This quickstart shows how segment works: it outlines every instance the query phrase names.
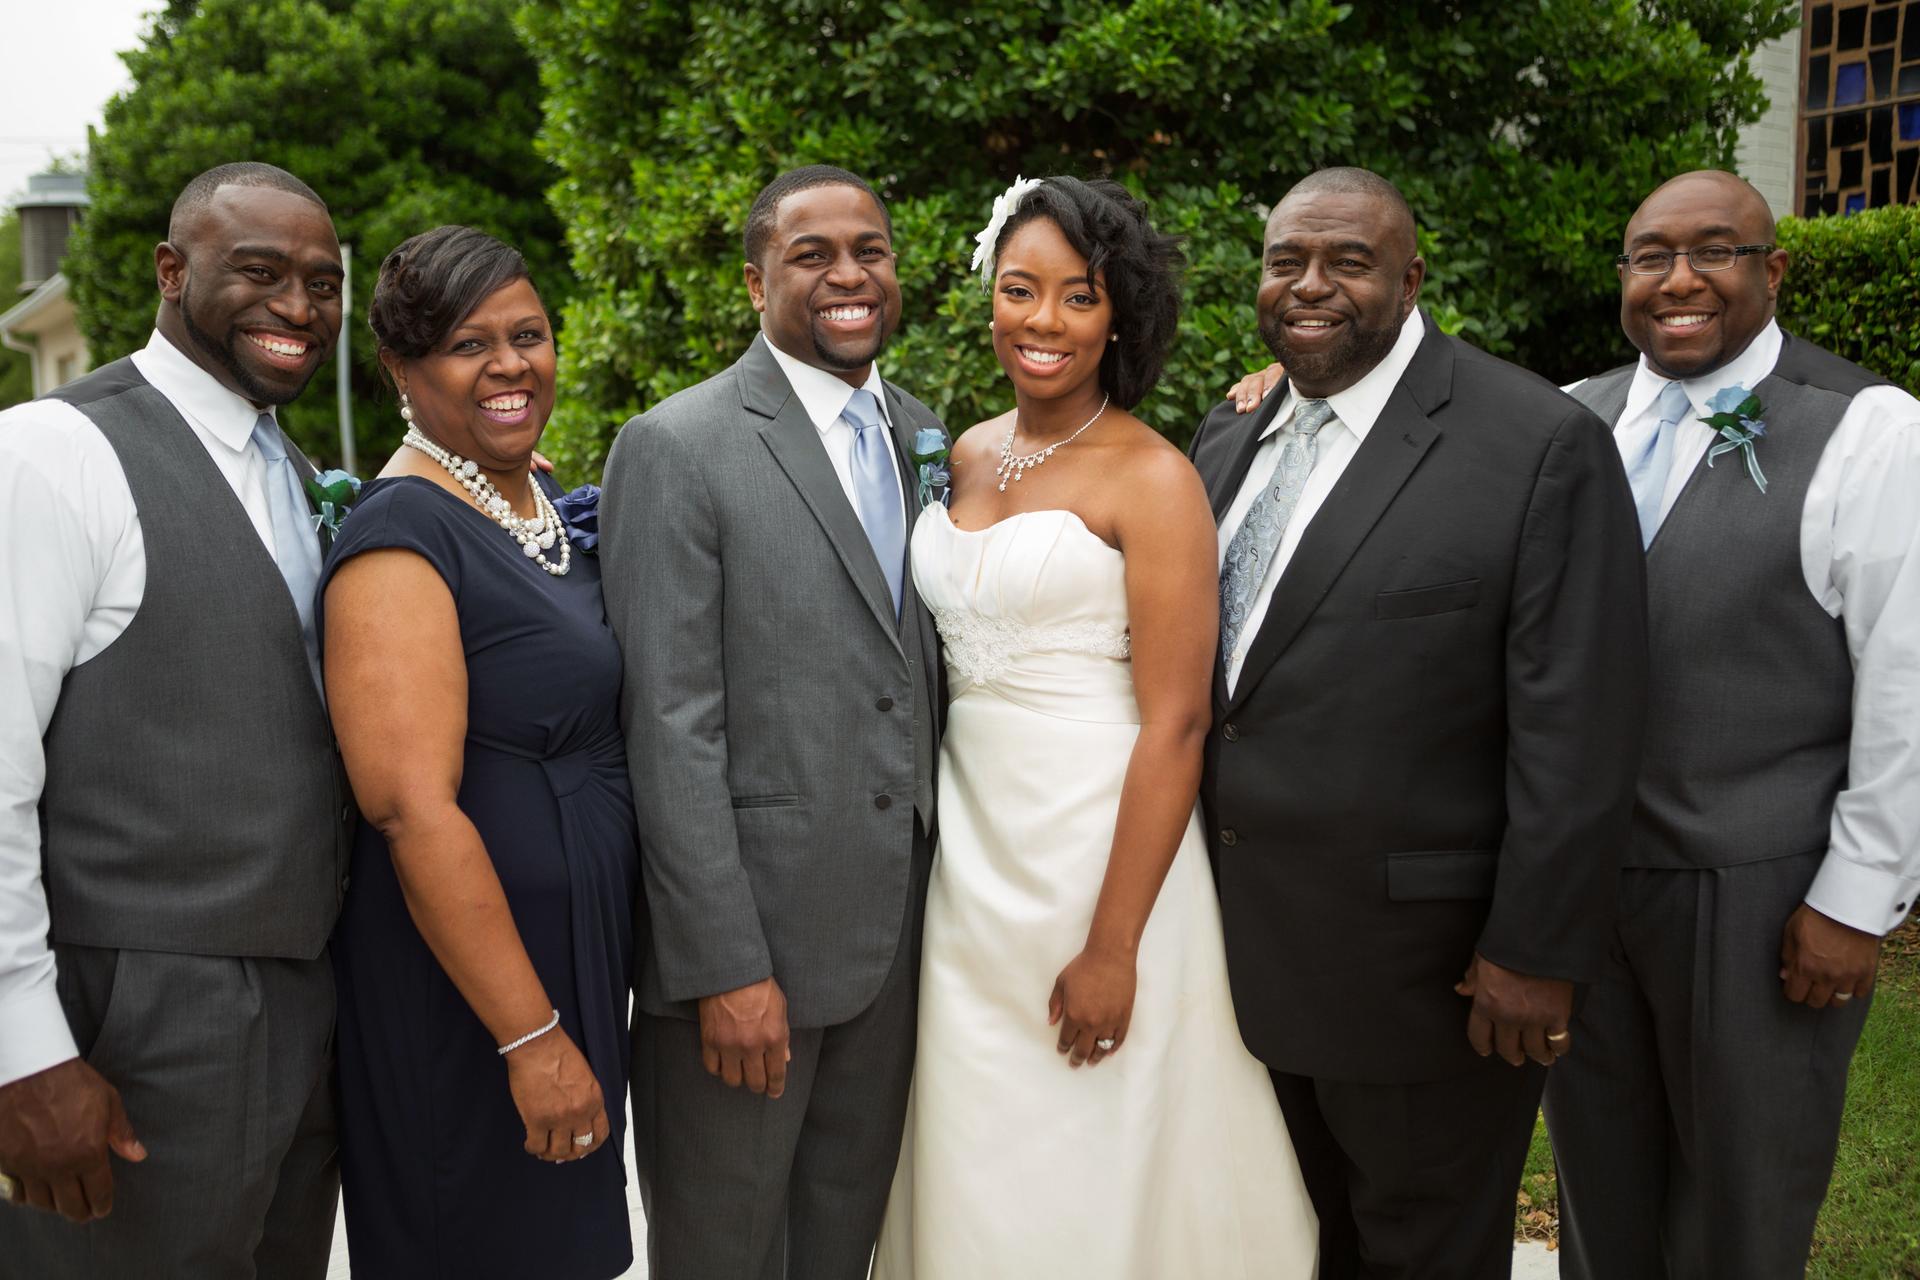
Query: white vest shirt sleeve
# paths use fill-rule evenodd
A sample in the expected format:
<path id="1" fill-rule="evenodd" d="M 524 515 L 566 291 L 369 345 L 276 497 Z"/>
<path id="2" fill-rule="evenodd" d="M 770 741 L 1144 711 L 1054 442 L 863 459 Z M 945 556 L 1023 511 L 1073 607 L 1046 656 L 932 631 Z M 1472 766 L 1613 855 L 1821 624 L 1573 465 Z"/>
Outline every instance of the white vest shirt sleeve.
<path id="1" fill-rule="evenodd" d="M 45 779 L 44 737 L 68 670 L 102 651 L 126 629 L 144 589 L 144 550 L 132 497 L 116 453 L 85 416 L 63 401 L 39 401 L 0 412 L 0 1085 L 31 1075 L 77 1055 L 55 987 L 55 962 L 49 948 L 38 807 Z"/>
<path id="2" fill-rule="evenodd" d="M 1805 898 L 1808 904 L 1830 918 L 1867 932 L 1884 935 L 1900 925 L 1920 896 L 1920 401 L 1893 387 L 1873 387 L 1858 394 L 1833 434 L 1812 478 L 1803 510 L 1801 537 L 1803 568 L 1810 590 L 1828 612 L 1842 619 L 1855 670 L 1848 782 L 1835 803 L 1828 854 Z"/>

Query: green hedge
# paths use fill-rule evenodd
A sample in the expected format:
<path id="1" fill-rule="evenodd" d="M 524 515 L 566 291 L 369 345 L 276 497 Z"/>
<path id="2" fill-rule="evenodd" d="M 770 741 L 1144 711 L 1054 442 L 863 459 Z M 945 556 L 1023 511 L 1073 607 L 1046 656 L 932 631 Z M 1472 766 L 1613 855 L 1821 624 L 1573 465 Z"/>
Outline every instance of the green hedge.
<path id="1" fill-rule="evenodd" d="M 1776 240 L 1792 258 L 1778 303 L 1782 326 L 1883 375 L 1920 396 L 1920 206 L 1893 206 L 1842 216 L 1780 221 Z"/>

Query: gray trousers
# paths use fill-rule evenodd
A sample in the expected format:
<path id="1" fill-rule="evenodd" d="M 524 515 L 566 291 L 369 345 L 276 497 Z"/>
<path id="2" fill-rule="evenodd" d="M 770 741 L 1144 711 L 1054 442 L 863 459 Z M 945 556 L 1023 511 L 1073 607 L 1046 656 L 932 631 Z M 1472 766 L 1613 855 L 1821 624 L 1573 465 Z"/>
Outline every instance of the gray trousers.
<path id="1" fill-rule="evenodd" d="M 874 1001 L 851 1021 L 823 1028 L 793 1028 L 785 1093 L 774 1101 L 727 1084 L 703 1070 L 698 1022 L 635 1012 L 632 1104 L 636 1163 L 648 1228 L 649 1276 L 663 1280 L 866 1280 L 898 1159 L 915 1048 L 921 918 L 930 856 L 925 839 L 915 839 L 915 879 L 896 957 Z"/>
<path id="2" fill-rule="evenodd" d="M 191 956 L 58 945 L 59 995 L 85 1060 L 119 1090 L 132 1127 L 149 1153 L 138 1165 L 113 1158 L 116 1205 L 107 1219 L 77 1226 L 51 1214 L 18 1208 L 0 1208 L 0 1277 L 59 1280 L 322 1280 L 327 1268 L 339 1187 L 331 1067 L 334 995 L 330 962 Z"/>
<path id="3" fill-rule="evenodd" d="M 1621 874 L 1619 921 L 1606 974 L 1590 991 L 1574 1023 L 1574 1050 L 1548 1073 L 1545 1107 L 1558 1165 L 1562 1232 L 1561 1269 L 1567 1280 L 1802 1277 L 1836 1151 L 1849 1063 L 1867 1014 L 1867 999 L 1819 1010 L 1787 1001 L 1779 975 L 1782 931 L 1818 871 L 1823 851 L 1714 870 L 1628 869 Z"/>

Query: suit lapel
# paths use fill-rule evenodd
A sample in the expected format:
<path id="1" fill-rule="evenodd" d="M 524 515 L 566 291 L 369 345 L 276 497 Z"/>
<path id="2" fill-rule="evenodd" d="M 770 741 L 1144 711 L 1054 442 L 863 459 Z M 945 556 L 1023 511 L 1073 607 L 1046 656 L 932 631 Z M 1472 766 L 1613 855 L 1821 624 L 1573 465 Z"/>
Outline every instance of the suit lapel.
<path id="1" fill-rule="evenodd" d="M 770 420 L 760 426 L 760 435 L 818 522 L 860 593 L 897 647 L 899 640 L 891 592 L 864 529 L 848 499 L 811 419 L 764 342 L 758 335 L 741 361 L 743 405 L 747 410 Z"/>
<path id="2" fill-rule="evenodd" d="M 1429 415 L 1450 397 L 1453 356 L 1449 340 L 1428 322 L 1427 335 L 1373 427 L 1306 528 L 1273 593 L 1268 611 L 1250 646 L 1231 698 L 1222 699 L 1228 710 L 1238 707 L 1297 635 L 1438 437 Z"/>
<path id="3" fill-rule="evenodd" d="M 1241 487 L 1265 432 L 1272 422 L 1286 396 L 1286 387 L 1284 383 L 1269 394 L 1265 401 L 1255 413 L 1231 423 L 1226 464 L 1210 478 L 1207 488 L 1215 524 L 1220 523 Z"/>

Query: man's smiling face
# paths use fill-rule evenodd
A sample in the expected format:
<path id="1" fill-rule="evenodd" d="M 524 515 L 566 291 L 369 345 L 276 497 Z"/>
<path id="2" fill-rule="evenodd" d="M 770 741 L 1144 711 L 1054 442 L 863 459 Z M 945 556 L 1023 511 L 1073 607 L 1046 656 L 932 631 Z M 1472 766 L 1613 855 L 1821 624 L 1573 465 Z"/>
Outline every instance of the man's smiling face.
<path id="1" fill-rule="evenodd" d="M 886 218 L 873 196 L 855 186 L 830 184 L 800 190 L 782 199 L 776 211 L 774 228 L 759 263 L 745 264 L 749 293 L 767 339 L 786 354 L 862 386 L 874 359 L 898 326 L 902 305 Z"/>
<path id="2" fill-rule="evenodd" d="M 1729 269 L 1697 272 L 1690 258 L 1677 258 L 1666 275 L 1635 275 L 1622 265 L 1622 329 L 1658 372 L 1675 380 L 1699 376 L 1721 367 L 1738 356 L 1772 319 L 1779 286 L 1788 261 L 1785 251 L 1737 257 Z M 1708 244 L 1739 245 L 1771 243 L 1773 232 L 1772 216 L 1756 191 L 1730 174 L 1704 172 L 1673 179 L 1651 194 L 1628 223 L 1623 251 L 1630 255 L 1648 250 L 1689 251 Z"/>

